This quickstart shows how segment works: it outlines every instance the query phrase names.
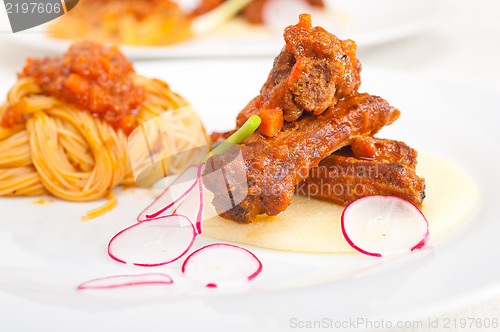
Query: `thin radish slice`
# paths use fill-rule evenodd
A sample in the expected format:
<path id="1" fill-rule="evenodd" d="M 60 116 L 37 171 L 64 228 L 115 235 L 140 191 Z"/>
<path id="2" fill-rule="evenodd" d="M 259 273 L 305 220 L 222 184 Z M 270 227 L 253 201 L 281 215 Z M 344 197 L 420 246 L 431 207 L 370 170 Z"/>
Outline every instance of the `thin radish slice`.
<path id="1" fill-rule="evenodd" d="M 243 248 L 233 245 L 218 243 L 205 246 L 195 251 L 187 257 L 182 266 L 182 272 L 188 277 L 203 284 L 207 287 L 217 287 L 222 284 L 244 282 L 251 280 L 257 276 L 262 271 L 262 264 L 258 258 L 251 252 Z"/>
<path id="2" fill-rule="evenodd" d="M 170 263 L 182 257 L 191 247 L 197 234 L 192 223 L 187 217 L 179 215 L 171 215 L 169 216 L 143 221 L 123 230 L 114 236 L 109 243 L 108 248 L 108 252 L 109 256 L 118 262 L 140 266 L 157 266 Z"/>
<path id="3" fill-rule="evenodd" d="M 157 284 L 172 284 L 173 282 L 172 278 L 166 274 L 158 273 L 150 273 L 152 274 L 129 275 L 125 275 L 113 276 L 101 278 L 90 280 L 81 284 L 77 288 L 78 290 L 93 289 L 109 289 L 123 287 L 144 285 Z"/>
<path id="4" fill-rule="evenodd" d="M 204 191 L 202 182 L 201 177 L 205 168 L 205 164 L 204 163 L 199 166 L 198 171 L 198 181 L 196 186 L 176 208 L 172 213 L 185 216 L 194 223 L 196 231 L 200 235 L 202 231 L 202 223 L 204 208 Z"/>
<path id="5" fill-rule="evenodd" d="M 199 166 L 191 165 L 178 175 L 168 187 L 158 197 L 158 198 L 143 211 L 139 215 L 137 219 L 140 222 L 151 219 L 170 214 L 168 210 L 171 207 L 175 204 L 183 200 L 196 186 L 198 179 L 198 174 Z"/>
<path id="6" fill-rule="evenodd" d="M 195 222 L 195 227 L 197 234 L 201 234 L 202 232 L 202 224 L 204 209 L 204 188 L 201 179 L 198 183 L 199 197 L 199 209 L 196 221 Z"/>
<path id="7" fill-rule="evenodd" d="M 429 226 L 427 220 L 418 208 L 410 202 L 395 196 L 367 196 L 358 199 L 349 204 L 343 212 L 341 222 L 343 235 L 351 246 L 360 252 L 372 256 L 379 257 L 413 251 L 422 248 L 427 243 L 429 236 Z"/>

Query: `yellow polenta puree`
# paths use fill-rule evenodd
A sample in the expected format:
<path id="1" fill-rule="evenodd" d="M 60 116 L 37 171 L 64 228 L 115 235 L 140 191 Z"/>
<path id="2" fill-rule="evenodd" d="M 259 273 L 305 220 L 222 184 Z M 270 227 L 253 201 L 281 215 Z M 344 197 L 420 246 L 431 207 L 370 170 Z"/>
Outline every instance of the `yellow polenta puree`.
<path id="1" fill-rule="evenodd" d="M 325 201 L 295 195 L 290 206 L 276 217 L 260 216 L 251 224 L 240 224 L 218 217 L 211 203 L 212 196 L 210 192 L 205 191 L 205 220 L 203 228 L 203 235 L 215 239 L 273 249 L 292 251 L 326 253 L 337 253 L 356 252 L 353 248 L 349 246 L 341 232 L 341 215 L 344 207 Z M 426 184 L 426 198 L 423 205 L 422 211 L 428 220 L 430 229 L 430 240 L 428 245 L 436 245 L 454 235 L 472 220 L 480 205 L 480 194 L 477 186 L 466 172 L 454 164 L 440 157 L 426 153 L 419 153 L 417 171 L 418 176 L 425 178 Z"/>

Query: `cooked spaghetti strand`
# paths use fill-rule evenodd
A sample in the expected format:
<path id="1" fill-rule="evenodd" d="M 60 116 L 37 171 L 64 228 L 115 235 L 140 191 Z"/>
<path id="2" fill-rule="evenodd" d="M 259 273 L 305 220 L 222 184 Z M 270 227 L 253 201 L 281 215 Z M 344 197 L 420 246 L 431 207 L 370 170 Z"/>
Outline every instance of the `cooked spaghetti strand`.
<path id="1" fill-rule="evenodd" d="M 130 159 L 137 163 L 151 164 L 147 151 L 128 143 L 128 138 L 121 130 L 117 130 L 105 121 L 75 107 L 43 93 L 41 88 L 32 78 L 26 77 L 19 80 L 8 93 L 7 101 L 0 108 L 0 120 L 8 108 L 16 108 L 26 120 L 9 128 L 0 127 L 0 196 L 40 196 L 48 193 L 65 200 L 79 202 L 92 201 L 107 197 L 109 201 L 99 208 L 91 211 L 82 219 L 86 220 L 99 216 L 116 206 L 116 199 L 111 190 L 119 184 L 130 185 L 135 184 Z M 189 104 L 184 99 L 171 91 L 167 84 L 159 80 L 146 78 L 133 73 L 131 79 L 146 91 L 146 99 L 137 116 L 137 122 L 143 123 L 161 116 L 161 133 L 153 126 L 148 126 L 146 134 L 153 144 L 161 146 L 161 151 L 155 152 L 171 155 L 205 144 L 204 133 L 196 134 L 184 127 L 200 119 L 193 119 L 193 112 L 175 111 Z M 171 174 L 183 167 L 182 160 L 171 162 L 168 166 Z M 170 133 L 165 137 L 164 132 Z"/>

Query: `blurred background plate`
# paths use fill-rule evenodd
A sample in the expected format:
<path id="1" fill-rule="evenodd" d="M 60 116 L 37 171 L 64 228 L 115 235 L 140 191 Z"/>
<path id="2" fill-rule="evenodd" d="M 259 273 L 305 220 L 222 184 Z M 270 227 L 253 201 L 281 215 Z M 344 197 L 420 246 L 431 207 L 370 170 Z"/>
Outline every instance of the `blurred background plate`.
<path id="1" fill-rule="evenodd" d="M 349 38 L 355 40 L 360 48 L 365 48 L 415 35 L 433 26 L 439 17 L 441 1 L 422 0 L 325 0 L 327 7 L 324 11 L 313 14 L 313 25 L 319 25 L 332 32 L 342 39 Z M 261 26 L 253 26 L 240 19 L 234 19 L 207 35 L 169 46 L 122 46 L 124 53 L 132 59 L 219 57 L 220 56 L 275 56 L 283 46 L 282 27 L 297 23 L 297 13 L 292 10 L 285 12 L 280 11 L 272 12 L 273 26 L 268 28 Z M 50 37 L 45 32 L 50 23 L 46 25 L 13 35 L 5 34 L 5 38 L 14 43 L 50 52 L 63 53 L 71 42 Z"/>

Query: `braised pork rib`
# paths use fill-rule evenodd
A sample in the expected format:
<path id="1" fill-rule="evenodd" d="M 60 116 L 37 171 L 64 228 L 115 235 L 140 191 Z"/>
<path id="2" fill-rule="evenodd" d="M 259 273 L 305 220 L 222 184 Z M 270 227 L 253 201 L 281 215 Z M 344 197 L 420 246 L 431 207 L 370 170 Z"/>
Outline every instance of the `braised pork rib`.
<path id="1" fill-rule="evenodd" d="M 425 181 L 415 173 L 417 152 L 402 142 L 368 137 L 362 137 L 354 140 L 351 146 L 345 147 L 335 152 L 321 161 L 317 167 L 311 169 L 307 178 L 296 186 L 296 194 L 329 200 L 337 204 L 346 205 L 358 198 L 371 195 L 388 195 L 397 196 L 406 200 L 421 208 L 425 195 Z"/>
<path id="2" fill-rule="evenodd" d="M 398 195 L 420 206 L 425 195 L 425 182 L 415 174 L 416 152 L 401 142 L 372 138 L 382 127 L 392 124 L 401 113 L 381 97 L 359 92 L 361 64 L 356 57 L 356 44 L 350 40 L 343 41 L 320 27 L 312 27 L 309 14 L 301 14 L 298 24 L 286 28 L 284 35 L 286 44 L 275 60 L 271 71 L 259 94 L 237 115 L 236 128 L 240 128 L 250 116 L 256 114 L 261 115 L 262 123 L 258 130 L 236 147 L 209 159 L 204 176 L 204 184 L 214 195 L 213 203 L 218 214 L 225 218 L 241 223 L 251 223 L 258 214 L 276 215 L 288 208 L 295 191 L 345 204 L 358 197 L 376 194 Z M 333 188 L 363 187 L 363 192 L 325 190 L 313 194 L 312 190 L 326 182 Z M 375 167 L 378 173 L 357 172 L 350 175 L 346 170 Z M 230 134 L 212 134 L 212 141 L 220 141 Z M 340 170 L 340 175 L 332 173 L 333 168 Z"/>
<path id="3" fill-rule="evenodd" d="M 323 159 L 342 147 L 349 145 L 356 137 L 369 136 L 375 134 L 384 126 L 393 123 L 399 116 L 399 111 L 391 106 L 382 98 L 365 94 L 359 94 L 345 98 L 334 107 L 329 109 L 321 115 L 304 114 L 297 120 L 293 122 L 287 122 L 282 130 L 275 136 L 271 138 L 266 137 L 257 132 L 251 135 L 244 143 L 239 145 L 245 165 L 241 168 L 246 170 L 246 179 L 249 188 L 247 197 L 240 203 L 231 209 L 226 210 L 227 203 L 218 200 L 223 197 L 216 194 L 221 189 L 219 179 L 211 181 L 210 177 L 206 177 L 205 186 L 215 194 L 213 203 L 218 213 L 225 218 L 242 223 L 249 223 L 259 214 L 275 215 L 284 210 L 288 207 L 295 189 L 295 185 L 307 177 L 310 169 L 317 166 Z M 233 156 L 228 153 L 212 156 L 204 174 L 211 173 L 222 167 L 231 163 Z M 246 184 L 240 186 L 232 185 L 232 190 L 238 191 L 238 188 L 247 188 Z M 234 184 L 237 180 L 227 178 L 227 181 Z M 233 195 L 241 196 L 240 192 Z M 238 175 L 238 179 L 244 178 Z"/>

